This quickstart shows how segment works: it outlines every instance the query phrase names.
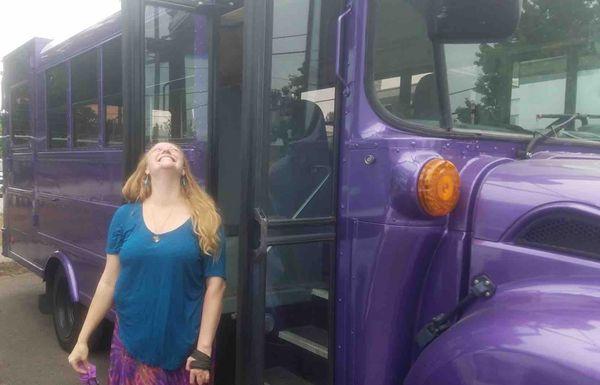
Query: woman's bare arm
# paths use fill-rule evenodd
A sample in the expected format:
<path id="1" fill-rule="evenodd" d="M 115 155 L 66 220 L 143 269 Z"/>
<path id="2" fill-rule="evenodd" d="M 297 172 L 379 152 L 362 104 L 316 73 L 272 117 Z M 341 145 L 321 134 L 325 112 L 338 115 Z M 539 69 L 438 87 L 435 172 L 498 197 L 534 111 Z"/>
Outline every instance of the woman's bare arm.
<path id="1" fill-rule="evenodd" d="M 112 254 L 107 254 L 106 264 L 89 307 L 87 314 L 78 337 L 78 340 L 68 358 L 70 364 L 78 373 L 86 373 L 88 366 L 88 341 L 94 329 L 96 329 L 113 303 L 113 298 L 114 288 L 120 269 L 120 264 L 118 255 Z"/>
<path id="2" fill-rule="evenodd" d="M 88 311 L 77 341 L 79 343 L 83 342 L 87 344 L 90 336 L 103 319 L 105 315 L 111 307 L 113 303 L 113 297 L 115 284 L 120 270 L 120 264 L 118 255 L 112 254 L 107 254 L 106 264 L 89 307 Z"/>
<path id="3" fill-rule="evenodd" d="M 207 278 L 206 285 L 207 286 L 204 299 L 201 322 L 198 340 L 197 349 L 210 356 L 212 356 L 212 345 L 221 316 L 222 306 L 222 301 L 226 286 L 225 280 L 220 277 L 213 276 Z"/>

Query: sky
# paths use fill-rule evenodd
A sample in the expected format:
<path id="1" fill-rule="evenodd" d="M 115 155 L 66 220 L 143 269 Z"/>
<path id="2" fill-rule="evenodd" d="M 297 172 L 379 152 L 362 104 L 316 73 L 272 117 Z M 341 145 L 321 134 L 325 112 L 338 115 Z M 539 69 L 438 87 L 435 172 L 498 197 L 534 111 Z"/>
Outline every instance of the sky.
<path id="1" fill-rule="evenodd" d="M 42 37 L 52 39 L 62 39 L 72 35 L 104 19 L 120 9 L 120 0 L 0 0 L 0 14 L 2 18 L 0 25 L 0 59 L 33 37 Z M 3 66 L 0 62 L 0 74 Z"/>

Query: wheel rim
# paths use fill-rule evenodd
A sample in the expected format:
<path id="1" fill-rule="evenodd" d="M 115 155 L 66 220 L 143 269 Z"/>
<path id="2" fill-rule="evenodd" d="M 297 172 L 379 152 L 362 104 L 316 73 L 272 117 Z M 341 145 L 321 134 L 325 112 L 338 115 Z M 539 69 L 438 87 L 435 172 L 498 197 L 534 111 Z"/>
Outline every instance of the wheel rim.
<path id="1" fill-rule="evenodd" d="M 58 282 L 57 295 L 55 306 L 56 311 L 55 316 L 57 329 L 61 339 L 68 339 L 72 333 L 75 322 L 75 309 L 69 295 L 68 287 L 66 280 L 62 279 Z"/>

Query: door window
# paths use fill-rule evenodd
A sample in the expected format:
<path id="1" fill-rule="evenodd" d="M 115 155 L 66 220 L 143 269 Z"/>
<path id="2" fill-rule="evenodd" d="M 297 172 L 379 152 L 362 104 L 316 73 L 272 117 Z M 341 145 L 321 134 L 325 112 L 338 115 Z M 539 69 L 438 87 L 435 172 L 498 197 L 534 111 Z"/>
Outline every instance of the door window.
<path id="1" fill-rule="evenodd" d="M 209 42 L 208 19 L 205 15 L 195 14 L 183 11 L 147 5 L 145 35 L 146 44 L 145 65 L 145 108 L 146 144 L 163 140 L 170 140 L 176 142 L 184 142 L 192 140 L 206 140 L 208 123 L 209 59 Z"/>
<path id="2" fill-rule="evenodd" d="M 313 218 L 331 217 L 334 213 L 333 194 L 335 80 L 334 71 L 336 19 L 341 9 L 338 1 L 300 0 L 276 0 L 272 3 L 272 27 L 270 79 L 269 122 L 266 169 L 267 179 L 266 194 L 260 203 L 268 218 L 291 221 Z M 329 300 L 334 256 L 333 241 L 320 241 L 270 246 L 266 254 L 265 313 L 265 360 L 264 377 L 265 383 L 277 383 L 328 384 L 330 371 L 329 350 L 331 309 Z M 311 226 L 295 224 L 291 231 L 295 234 L 333 231 L 329 225 Z"/>
<path id="3" fill-rule="evenodd" d="M 265 209 L 271 217 L 294 218 L 328 216 L 332 214 L 333 207 L 331 199 L 333 154 L 333 124 L 335 91 L 333 38 L 337 6 L 335 1 L 301 0 L 281 0 L 273 2 L 273 26 L 271 64 L 270 127 L 269 158 L 269 199 Z"/>

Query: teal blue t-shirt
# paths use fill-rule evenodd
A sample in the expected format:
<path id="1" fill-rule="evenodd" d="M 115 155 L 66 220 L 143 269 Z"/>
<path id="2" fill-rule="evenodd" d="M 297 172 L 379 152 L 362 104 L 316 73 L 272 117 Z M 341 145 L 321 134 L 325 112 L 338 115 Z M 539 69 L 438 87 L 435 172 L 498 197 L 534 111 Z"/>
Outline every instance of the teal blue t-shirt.
<path id="1" fill-rule="evenodd" d="M 151 233 L 143 220 L 140 201 L 120 205 L 114 213 L 109 226 L 105 251 L 109 254 L 118 254 L 121 268 L 115 287 L 114 302 L 119 324 L 119 335 L 126 350 L 138 360 L 152 366 L 158 366 L 168 370 L 174 370 L 185 364 L 187 358 L 196 347 L 200 324 L 207 277 L 214 276 L 225 278 L 225 233 L 220 229 L 221 244 L 217 260 L 202 252 L 193 229 L 191 218 L 174 230 L 161 234 L 159 243 L 153 242 Z"/>

